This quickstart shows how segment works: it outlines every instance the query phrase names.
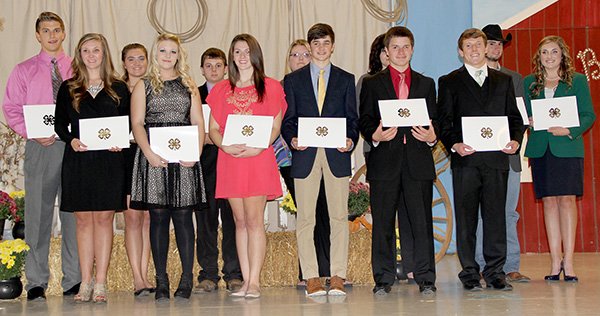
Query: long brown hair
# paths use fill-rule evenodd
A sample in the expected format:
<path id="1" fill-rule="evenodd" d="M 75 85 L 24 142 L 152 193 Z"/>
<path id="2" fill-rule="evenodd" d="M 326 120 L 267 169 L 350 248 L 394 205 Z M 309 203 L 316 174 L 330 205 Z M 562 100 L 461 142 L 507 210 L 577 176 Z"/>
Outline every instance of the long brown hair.
<path id="1" fill-rule="evenodd" d="M 80 108 L 80 101 L 84 98 L 89 86 L 89 74 L 81 56 L 81 47 L 87 42 L 93 40 L 100 41 L 102 48 L 103 56 L 100 68 L 100 77 L 104 85 L 104 89 L 111 98 L 119 104 L 120 98 L 112 88 L 114 82 L 119 80 L 116 76 L 109 48 L 106 39 L 102 34 L 94 33 L 86 33 L 79 41 L 75 50 L 73 60 L 71 64 L 73 72 L 73 77 L 68 83 L 68 90 L 70 95 L 73 100 L 73 107 L 78 113 Z"/>
<path id="2" fill-rule="evenodd" d="M 164 86 L 164 80 L 161 80 L 157 57 L 159 43 L 163 41 L 172 41 L 178 46 L 178 57 L 174 69 L 177 75 L 181 77 L 183 85 L 187 88 L 188 92 L 193 95 L 198 92 L 198 90 L 190 76 L 189 73 L 190 68 L 187 62 L 187 51 L 182 47 L 180 39 L 177 35 L 167 33 L 163 33 L 158 36 L 153 44 L 149 63 L 147 73 L 154 94 L 158 94 L 161 93 Z"/>
<path id="3" fill-rule="evenodd" d="M 572 59 L 570 55 L 569 48 L 562 37 L 554 35 L 544 37 L 540 42 L 536 51 L 532 59 L 533 67 L 533 73 L 536 80 L 528 88 L 531 96 L 538 96 L 544 88 L 545 74 L 545 68 L 541 61 L 541 52 L 542 46 L 551 43 L 556 43 L 560 48 L 562 57 L 558 72 L 561 81 L 567 84 L 569 88 L 572 86 L 573 77 L 575 70 Z"/>
<path id="4" fill-rule="evenodd" d="M 242 41 L 246 42 L 249 47 L 249 56 L 251 64 L 253 68 L 253 80 L 258 97 L 258 101 L 262 102 L 265 91 L 265 78 L 263 54 L 259 43 L 251 34 L 239 34 L 232 39 L 228 55 L 229 64 L 228 67 L 230 85 L 232 90 L 234 90 L 236 83 L 240 78 L 240 74 L 234 61 L 234 47 L 237 42 Z"/>
<path id="5" fill-rule="evenodd" d="M 127 70 L 126 68 L 125 70 L 125 62 L 126 56 L 129 51 L 134 49 L 138 49 L 142 50 L 146 58 L 147 59 L 148 59 L 148 55 L 147 50 L 144 45 L 143 45 L 139 43 L 130 43 L 123 48 L 121 54 L 121 59 L 123 63 L 123 67 L 124 73 L 121 79 L 127 83 L 129 80 L 129 74 Z"/>

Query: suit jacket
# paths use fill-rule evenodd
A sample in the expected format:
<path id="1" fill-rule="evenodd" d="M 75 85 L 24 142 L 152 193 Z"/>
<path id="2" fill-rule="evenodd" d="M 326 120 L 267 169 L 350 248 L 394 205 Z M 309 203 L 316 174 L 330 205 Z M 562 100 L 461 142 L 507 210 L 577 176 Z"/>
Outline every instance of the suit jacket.
<path id="1" fill-rule="evenodd" d="M 300 69 L 285 76 L 284 81 L 284 87 L 288 108 L 284 117 L 281 131 L 286 143 L 291 144 L 291 139 L 298 136 L 298 117 L 342 117 L 346 118 L 347 137 L 356 145 L 359 134 L 357 125 L 358 117 L 356 105 L 356 97 L 354 75 L 347 72 L 331 64 L 331 71 L 326 90 L 326 94 L 321 114 L 319 114 L 317 102 L 312 84 L 309 64 Z M 318 148 L 310 147 L 303 151 L 297 151 L 293 150 L 291 176 L 295 178 L 306 178 L 312 169 Z M 327 148 L 325 150 L 329 167 L 335 177 L 351 176 L 351 151 L 342 154 L 337 149 Z"/>
<path id="2" fill-rule="evenodd" d="M 397 179 L 401 175 L 404 153 L 406 151 L 408 170 L 413 179 L 420 180 L 434 180 L 436 175 L 431 148 L 427 143 L 415 139 L 411 133 L 411 127 L 400 127 L 395 138 L 390 141 L 381 142 L 376 146 L 372 146 L 372 136 L 380 123 L 381 117 L 378 104 L 378 100 L 398 99 L 390 75 L 390 70 L 387 68 L 363 80 L 360 95 L 360 117 L 359 122 L 360 130 L 364 138 L 372 147 L 367 166 L 367 180 L 386 180 Z M 425 98 L 429 114 L 432 121 L 436 121 L 436 105 L 435 84 L 433 80 L 418 73 L 411 69 L 411 83 L 408 98 Z M 403 144 L 403 135 L 406 135 L 406 144 Z"/>
<path id="3" fill-rule="evenodd" d="M 208 95 L 209 92 L 208 91 L 207 83 L 202 84 L 204 85 L 198 87 L 201 98 L 201 100 L 202 104 L 206 104 L 206 99 Z"/>
<path id="4" fill-rule="evenodd" d="M 546 131 L 537 131 L 531 130 L 525 153 L 526 157 L 535 158 L 542 157 L 548 147 L 553 154 L 558 157 L 584 157 L 584 143 L 581 136 L 585 131 L 591 127 L 596 117 L 594 111 L 589 88 L 585 74 L 575 73 L 573 77 L 572 85 L 570 88 L 565 82 L 560 81 L 553 97 L 576 96 L 580 125 L 579 127 L 573 127 L 569 128 L 572 139 L 566 136 L 555 136 Z M 532 96 L 529 90 L 530 85 L 536 81 L 534 75 L 529 75 L 524 80 L 524 84 L 526 88 L 525 97 L 525 103 L 529 116 L 531 116 L 531 99 L 542 99 L 546 97 L 543 89 L 538 96 Z"/>
<path id="5" fill-rule="evenodd" d="M 523 77 L 518 73 L 504 67 L 500 67 L 500 71 L 511 76 L 512 79 L 516 97 L 523 97 L 524 92 L 523 85 Z M 517 172 L 522 171 L 520 154 L 519 153 L 521 149 L 521 148 L 514 154 L 509 156 L 509 162 L 511 169 Z M 523 132 L 524 132 L 526 128 L 524 125 Z"/>
<path id="6" fill-rule="evenodd" d="M 454 144 L 463 142 L 461 118 L 467 116 L 507 116 L 511 139 L 521 143 L 523 135 L 523 122 L 516 104 L 515 94 L 511 77 L 498 71 L 488 68 L 488 76 L 485 81 L 482 89 L 471 76 L 463 65 L 462 67 L 446 75 L 439 78 L 438 114 L 440 129 L 440 138 L 449 152 Z M 491 168 L 508 170 L 508 155 L 500 151 L 493 151 L 489 152 L 477 152 L 463 157 L 453 151 L 451 155 L 452 168 L 464 166 L 474 166 L 485 165 Z M 487 91 L 486 95 L 481 91 Z"/>

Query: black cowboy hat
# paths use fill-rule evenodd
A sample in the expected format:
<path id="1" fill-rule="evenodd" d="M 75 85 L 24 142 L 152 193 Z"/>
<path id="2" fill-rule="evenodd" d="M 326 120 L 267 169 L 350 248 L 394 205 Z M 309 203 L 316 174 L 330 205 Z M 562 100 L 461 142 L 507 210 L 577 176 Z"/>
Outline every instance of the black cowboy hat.
<path id="1" fill-rule="evenodd" d="M 488 40 L 501 41 L 504 45 L 512 40 L 512 34 L 508 33 L 505 38 L 503 38 L 502 31 L 502 30 L 499 25 L 495 24 L 487 24 L 482 30 L 486 35 Z"/>

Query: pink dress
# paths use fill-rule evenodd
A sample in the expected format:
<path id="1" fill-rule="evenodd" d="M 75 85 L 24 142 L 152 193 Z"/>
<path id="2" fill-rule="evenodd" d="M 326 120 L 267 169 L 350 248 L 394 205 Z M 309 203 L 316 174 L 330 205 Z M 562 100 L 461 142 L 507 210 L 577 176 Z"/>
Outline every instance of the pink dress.
<path id="1" fill-rule="evenodd" d="M 244 158 L 235 158 L 219 149 L 217 163 L 216 198 L 241 198 L 266 195 L 269 200 L 282 196 L 282 189 L 273 147 L 270 146 L 257 156 Z M 275 118 L 280 112 L 282 118 L 285 113 L 287 106 L 283 89 L 279 82 L 270 78 L 265 78 L 265 94 L 262 102 L 258 102 L 258 96 L 254 86 L 240 88 L 236 88 L 232 91 L 228 80 L 224 80 L 214 86 L 206 99 L 211 109 L 211 115 L 220 126 L 220 133 L 223 134 L 228 114 L 272 116 Z"/>

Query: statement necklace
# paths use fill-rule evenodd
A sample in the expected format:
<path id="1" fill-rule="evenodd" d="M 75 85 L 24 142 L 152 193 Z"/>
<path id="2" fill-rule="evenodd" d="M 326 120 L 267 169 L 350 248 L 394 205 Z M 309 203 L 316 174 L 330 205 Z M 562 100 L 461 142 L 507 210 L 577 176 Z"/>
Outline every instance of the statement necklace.
<path id="1" fill-rule="evenodd" d="M 102 89 L 103 87 L 103 82 L 98 83 L 100 84 L 93 86 L 95 85 L 90 85 L 87 90 L 91 95 L 95 97 Z"/>

